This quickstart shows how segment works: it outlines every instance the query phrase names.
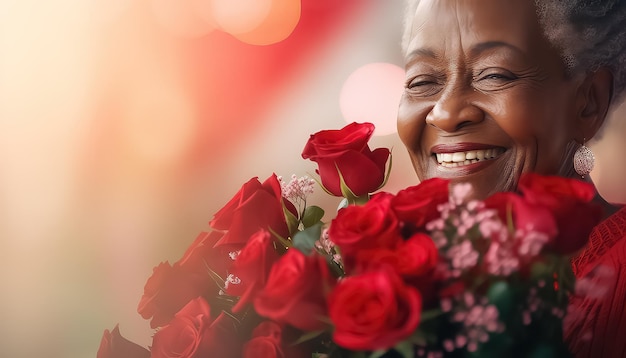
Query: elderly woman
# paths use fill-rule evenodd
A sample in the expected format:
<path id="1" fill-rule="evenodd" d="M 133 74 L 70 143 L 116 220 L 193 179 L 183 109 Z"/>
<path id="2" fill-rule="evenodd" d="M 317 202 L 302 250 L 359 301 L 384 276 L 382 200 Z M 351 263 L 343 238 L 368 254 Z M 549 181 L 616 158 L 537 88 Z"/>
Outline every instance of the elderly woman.
<path id="1" fill-rule="evenodd" d="M 409 2 L 404 40 L 406 68 L 406 88 L 399 107 L 398 130 L 419 178 L 443 177 L 473 183 L 477 197 L 484 197 L 497 191 L 514 190 L 522 173 L 531 172 L 591 180 L 588 175 L 593 165 L 593 155 L 584 144 L 598 134 L 609 112 L 624 95 L 626 84 L 626 0 L 422 0 Z M 576 276 L 594 278 L 599 296 L 573 297 L 564 329 L 566 340 L 575 357 L 626 357 L 626 210 L 610 205 L 598 195 L 596 201 L 604 208 L 605 220 L 592 231 L 588 246 L 572 261 Z"/>

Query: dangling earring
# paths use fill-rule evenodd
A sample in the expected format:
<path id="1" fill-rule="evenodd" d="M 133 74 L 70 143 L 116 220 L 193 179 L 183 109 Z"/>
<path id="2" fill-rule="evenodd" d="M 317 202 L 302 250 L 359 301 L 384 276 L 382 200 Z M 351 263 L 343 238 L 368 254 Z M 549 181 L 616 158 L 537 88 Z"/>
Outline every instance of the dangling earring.
<path id="1" fill-rule="evenodd" d="M 585 140 L 583 140 L 583 144 L 579 147 L 575 153 L 573 162 L 575 171 L 583 178 L 591 172 L 594 167 L 595 162 L 595 158 L 593 152 L 589 148 L 585 146 Z"/>

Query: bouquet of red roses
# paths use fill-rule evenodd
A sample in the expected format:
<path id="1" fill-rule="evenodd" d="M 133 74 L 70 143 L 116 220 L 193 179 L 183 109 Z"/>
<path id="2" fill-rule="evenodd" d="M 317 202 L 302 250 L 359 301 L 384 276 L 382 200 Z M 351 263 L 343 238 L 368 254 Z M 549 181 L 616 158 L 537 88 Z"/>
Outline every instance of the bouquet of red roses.
<path id="1" fill-rule="evenodd" d="M 288 183 L 274 174 L 262 183 L 254 177 L 210 220 L 211 231 L 199 235 L 178 262 L 159 264 L 147 282 L 137 311 L 156 329 L 150 351 L 123 338 L 117 327 L 103 336 L 97 358 L 122 357 L 371 357 L 561 356 L 568 353 L 561 340 L 561 324 L 574 284 L 568 257 L 584 245 L 591 230 L 600 219 L 599 209 L 591 204 L 595 189 L 581 181 L 529 174 L 520 179 L 519 192 L 498 193 L 482 201 L 472 199 L 471 186 L 434 178 L 394 194 L 378 191 L 384 185 L 391 166 L 390 151 L 382 147 L 371 151 L 368 145 L 374 125 L 353 123 L 340 130 L 321 131 L 311 136 L 302 156 L 317 162 L 322 188 L 330 194 L 344 198 L 335 218 L 329 223 L 322 222 L 323 210 L 306 202 L 316 183 L 313 179 L 292 177 Z"/>

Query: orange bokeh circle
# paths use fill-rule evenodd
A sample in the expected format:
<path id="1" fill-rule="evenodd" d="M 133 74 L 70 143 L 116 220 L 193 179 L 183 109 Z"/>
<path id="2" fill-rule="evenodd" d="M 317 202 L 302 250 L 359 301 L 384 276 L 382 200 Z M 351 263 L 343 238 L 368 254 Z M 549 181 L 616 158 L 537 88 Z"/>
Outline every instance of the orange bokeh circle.
<path id="1" fill-rule="evenodd" d="M 301 0 L 272 0 L 272 4 L 267 16 L 261 24 L 253 30 L 245 33 L 230 33 L 235 37 L 241 41 L 249 44 L 258 45 L 270 45 L 281 41 L 287 38 L 293 31 L 300 20 L 301 12 Z"/>

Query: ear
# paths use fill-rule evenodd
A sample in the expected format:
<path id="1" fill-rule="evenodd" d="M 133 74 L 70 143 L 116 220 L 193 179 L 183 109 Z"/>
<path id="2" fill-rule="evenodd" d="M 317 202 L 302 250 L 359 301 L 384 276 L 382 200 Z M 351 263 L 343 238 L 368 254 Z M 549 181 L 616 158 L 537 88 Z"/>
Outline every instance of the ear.
<path id="1" fill-rule="evenodd" d="M 593 138 L 604 123 L 607 117 L 613 94 L 613 74 L 608 68 L 603 67 L 595 71 L 588 73 L 579 89 L 578 98 L 578 104 L 577 133 L 582 138 L 578 138 L 581 143 L 586 140 Z"/>

